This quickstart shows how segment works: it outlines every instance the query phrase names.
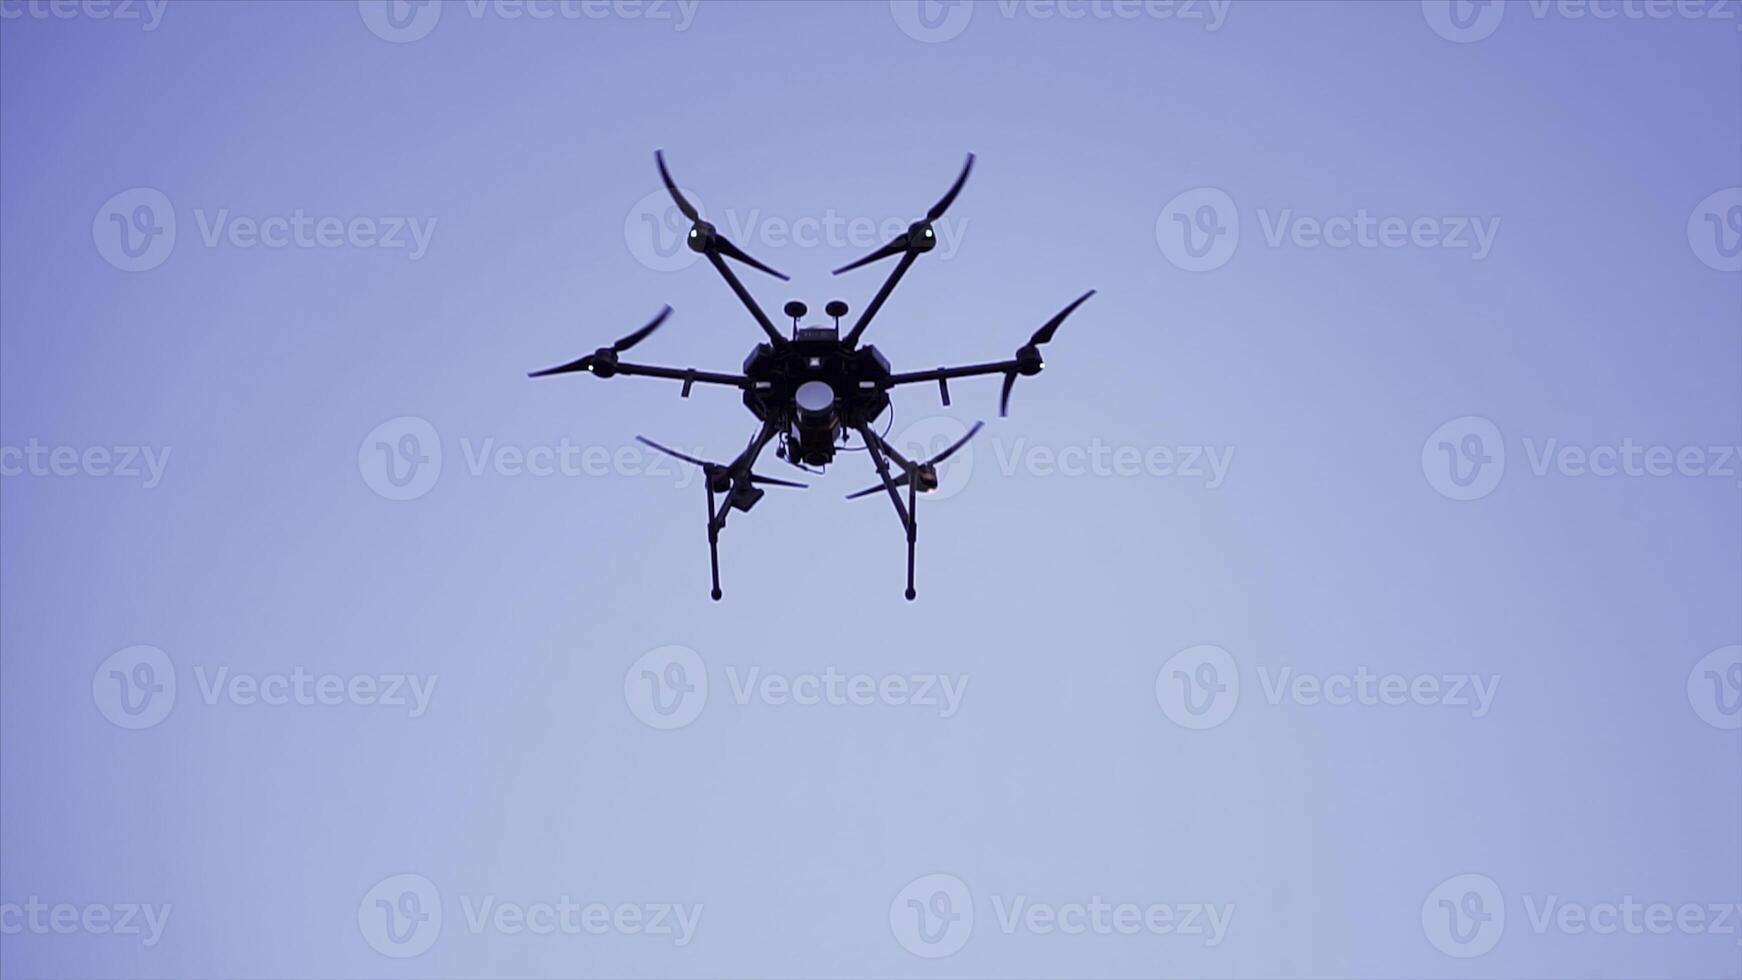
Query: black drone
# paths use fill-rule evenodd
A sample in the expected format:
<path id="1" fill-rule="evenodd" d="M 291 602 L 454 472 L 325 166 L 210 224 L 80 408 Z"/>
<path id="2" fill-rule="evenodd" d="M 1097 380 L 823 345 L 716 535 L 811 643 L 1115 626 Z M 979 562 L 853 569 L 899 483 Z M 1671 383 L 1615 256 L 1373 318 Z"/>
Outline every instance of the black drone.
<path id="1" fill-rule="evenodd" d="M 713 599 L 720 600 L 717 538 L 731 509 L 748 512 L 765 494 L 759 485 L 803 488 L 805 484 L 763 476 L 752 468 L 769 442 L 779 439 L 776 455 L 801 469 L 818 473 L 856 433 L 875 465 L 880 483 L 848 496 L 851 500 L 886 490 L 905 531 L 907 542 L 907 599 L 914 600 L 915 495 L 938 488 L 937 466 L 975 435 L 984 423 L 976 423 L 962 438 L 928 460 L 908 460 L 872 428 L 874 423 L 890 406 L 888 390 L 898 385 L 936 381 L 943 405 L 950 405 L 948 379 L 979 375 L 1004 375 L 999 414 L 1005 415 L 1015 378 L 1037 374 L 1045 367 L 1039 348 L 1050 341 L 1064 319 L 1095 292 L 1091 289 L 1040 327 L 1010 360 L 897 374 L 876 347 L 858 345 L 868 325 L 914 261 L 937 245 L 932 223 L 941 218 L 963 187 L 975 161 L 972 153 L 949 191 L 918 221 L 878 250 L 835 271 L 837 275 L 899 254 L 899 261 L 844 338 L 839 332 L 839 320 L 848 313 L 848 304 L 836 299 L 824 307 L 835 326 L 798 326 L 809 310 L 803 302 L 787 302 L 783 311 L 793 322 L 792 335 L 783 337 L 725 261 L 728 257 L 785 281 L 790 278 L 751 257 L 707 222 L 677 188 L 659 151 L 655 152 L 659 172 L 678 209 L 692 222 L 687 246 L 708 259 L 769 337 L 747 356 L 740 375 L 628 363 L 619 356 L 651 335 L 673 311 L 668 305 L 646 325 L 611 345 L 566 364 L 531 373 L 537 377 L 586 371 L 604 379 L 621 374 L 681 380 L 684 398 L 696 382 L 742 389 L 745 406 L 761 421 L 760 430 L 733 462 L 722 464 L 693 457 L 638 436 L 639 441 L 660 452 L 701 467 L 708 500 L 708 532 Z M 890 460 L 903 471 L 897 476 L 891 473 Z"/>

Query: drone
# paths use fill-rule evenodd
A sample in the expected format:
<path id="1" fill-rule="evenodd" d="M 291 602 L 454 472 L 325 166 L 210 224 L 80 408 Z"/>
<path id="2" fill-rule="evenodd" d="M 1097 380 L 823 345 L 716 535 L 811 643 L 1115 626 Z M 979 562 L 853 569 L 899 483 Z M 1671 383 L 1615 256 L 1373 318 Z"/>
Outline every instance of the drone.
<path id="1" fill-rule="evenodd" d="M 901 385 L 936 382 L 943 406 L 950 406 L 949 380 L 980 375 L 1003 375 L 999 416 L 1005 416 L 1016 378 L 1038 374 L 1045 366 L 1040 348 L 1050 342 L 1061 323 L 1096 291 L 1085 292 L 1044 324 L 1007 360 L 910 372 L 892 372 L 889 361 L 873 346 L 859 344 L 865 331 L 910 267 L 937 244 L 934 226 L 961 192 L 976 160 L 971 152 L 955 182 L 921 219 L 871 253 L 834 271 L 835 276 L 899 255 L 899 260 L 844 337 L 839 328 L 850 307 L 838 298 L 824 307 L 834 326 L 800 325 L 809 308 L 795 299 L 782 309 L 793 325 L 784 336 L 740 281 L 728 259 L 788 282 L 790 278 L 747 254 L 704 218 L 673 182 L 661 150 L 654 155 L 663 185 L 691 225 L 686 245 L 711 263 L 768 337 L 749 353 L 738 374 L 630 363 L 620 356 L 648 338 L 673 312 L 669 305 L 635 332 L 576 360 L 529 374 L 534 378 L 583 372 L 599 377 L 642 376 L 680 381 L 685 399 L 697 383 L 737 388 L 761 428 L 729 464 L 699 459 L 637 435 L 647 447 L 701 468 L 708 506 L 707 526 L 713 601 L 722 599 L 717 541 L 731 510 L 748 512 L 766 495 L 763 486 L 805 488 L 805 484 L 763 475 L 753 469 L 766 446 L 778 440 L 775 456 L 806 472 L 820 473 L 843 448 L 868 451 L 880 482 L 848 496 L 852 500 L 886 492 L 906 534 L 907 557 L 906 600 L 916 599 L 914 580 L 917 495 L 939 487 L 938 466 L 965 445 L 984 425 L 979 421 L 958 440 L 924 461 L 908 459 L 875 430 L 874 424 L 890 407 L 889 390 Z M 858 435 L 860 447 L 848 446 L 851 435 Z"/>

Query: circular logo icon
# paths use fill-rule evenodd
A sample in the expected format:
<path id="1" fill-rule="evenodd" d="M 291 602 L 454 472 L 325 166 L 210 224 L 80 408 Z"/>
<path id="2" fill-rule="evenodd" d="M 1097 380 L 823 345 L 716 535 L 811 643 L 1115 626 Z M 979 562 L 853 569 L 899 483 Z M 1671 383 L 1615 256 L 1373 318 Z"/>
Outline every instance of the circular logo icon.
<path id="1" fill-rule="evenodd" d="M 156 268 L 168 258 L 174 246 L 176 235 L 176 220 L 173 208 L 165 194 L 153 188 L 140 187 L 120 192 L 107 200 L 98 210 L 93 222 L 93 240 L 100 255 L 112 266 L 123 271 L 140 272 Z"/>
<path id="2" fill-rule="evenodd" d="M 687 268 L 700 258 L 700 254 L 689 248 L 688 237 L 692 224 L 663 187 L 642 197 L 629 211 L 624 224 L 625 242 L 634 258 L 645 267 L 658 272 L 673 272 Z M 687 188 L 679 188 L 684 196 L 705 219 L 707 211 L 695 194 Z"/>
<path id="3" fill-rule="evenodd" d="M 1500 889 L 1491 878 L 1480 874 L 1462 874 L 1447 879 L 1430 891 L 1422 905 L 1421 920 L 1424 933 L 1432 945 L 1447 956 L 1464 959 L 1482 956 L 1493 949 L 1504 933 L 1505 909 Z"/>
<path id="4" fill-rule="evenodd" d="M 404 873 L 387 877 L 368 890 L 359 904 L 357 918 L 359 928 L 366 942 L 380 954 L 396 959 L 414 957 L 428 950 L 441 934 L 443 920 L 440 896 L 432 882 L 420 874 Z"/>
<path id="5" fill-rule="evenodd" d="M 631 664 L 624 678 L 624 694 L 626 703 L 633 714 L 644 723 L 655 729 L 670 730 L 690 725 L 701 714 L 708 697 L 708 680 L 705 665 L 696 651 L 678 645 L 667 645 L 648 651 Z"/>
<path id="6" fill-rule="evenodd" d="M 420 417 L 402 416 L 380 423 L 364 439 L 358 449 L 358 468 L 366 485 L 378 495 L 388 500 L 403 501 L 419 498 L 431 490 L 441 474 L 442 450 L 439 438 L 432 424 Z"/>
<path id="7" fill-rule="evenodd" d="M 1187 729 L 1206 730 L 1221 725 L 1231 716 L 1239 701 L 1240 681 L 1237 665 L 1231 655 L 1221 647 L 1207 644 L 1190 647 L 1169 658 L 1158 671 L 1155 683 L 1155 696 L 1164 713 L 1174 722 Z"/>
<path id="8" fill-rule="evenodd" d="M 1687 691 L 1690 704 L 1701 719 L 1716 728 L 1730 730 L 1742 729 L 1742 645 L 1731 645 L 1712 651 L 1695 664 L 1688 677 Z"/>
<path id="9" fill-rule="evenodd" d="M 907 426 L 895 437 L 887 440 L 893 448 L 914 463 L 922 463 L 940 454 L 966 435 L 969 430 L 959 420 L 946 416 L 933 416 L 918 420 Z M 958 494 L 967 486 L 973 470 L 974 439 L 969 441 L 936 466 L 938 488 L 922 494 L 926 502 L 945 500 Z M 889 460 L 892 478 L 900 479 L 903 473 L 899 464 Z M 900 490 L 905 498 L 905 483 Z"/>
<path id="10" fill-rule="evenodd" d="M 958 952 L 970 938 L 974 922 L 972 898 L 964 882 L 953 874 L 935 873 L 917 878 L 900 890 L 890 904 L 889 921 L 893 935 L 902 947 L 916 956 L 931 959 L 946 957 Z"/>
<path id="11" fill-rule="evenodd" d="M 907 36 L 923 43 L 940 43 L 953 39 L 965 30 L 972 16 L 974 7 L 973 0 L 890 0 L 889 6 L 896 25 Z"/>
<path id="12" fill-rule="evenodd" d="M 1238 245 L 1240 231 L 1239 214 L 1231 196 L 1218 188 L 1200 187 L 1177 194 L 1161 211 L 1156 222 L 1156 239 L 1165 257 L 1178 268 L 1192 272 L 1210 271 L 1225 265 L 1232 257 Z"/>
<path id="13" fill-rule="evenodd" d="M 1695 255 L 1709 267 L 1722 272 L 1742 272 L 1742 187 L 1733 187 L 1715 192 L 1703 200 L 1691 213 L 1687 227 L 1688 238 Z"/>
<path id="14" fill-rule="evenodd" d="M 441 13 L 442 3 L 438 0 L 358 0 L 359 13 L 364 23 L 373 34 L 382 39 L 397 44 L 410 43 L 424 38 L 434 30 Z"/>
<path id="15" fill-rule="evenodd" d="M 133 730 L 149 728 L 161 723 L 170 713 L 176 699 L 176 680 L 173 665 L 164 650 L 148 645 L 134 645 L 113 653 L 98 666 L 92 678 L 92 695 L 97 708 L 104 717 L 117 726 Z"/>
<path id="16" fill-rule="evenodd" d="M 1498 28 L 1505 11 L 1504 0 L 1421 0 L 1422 13 L 1427 24 L 1440 37 L 1456 43 L 1471 43 L 1487 38 Z"/>
<path id="17" fill-rule="evenodd" d="M 1500 431 L 1492 421 L 1478 416 L 1465 416 L 1447 422 L 1430 434 L 1421 449 L 1421 467 L 1429 485 L 1446 498 L 1459 501 L 1471 501 L 1490 495 L 1499 484 L 1505 469 L 1505 447 Z"/>

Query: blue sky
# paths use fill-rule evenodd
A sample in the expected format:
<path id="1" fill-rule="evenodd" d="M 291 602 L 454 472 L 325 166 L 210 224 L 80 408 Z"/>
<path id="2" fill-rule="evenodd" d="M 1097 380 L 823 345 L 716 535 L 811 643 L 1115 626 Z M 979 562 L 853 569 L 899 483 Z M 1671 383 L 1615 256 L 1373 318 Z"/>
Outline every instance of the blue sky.
<path id="1" fill-rule="evenodd" d="M 0 37 L 0 973 L 9 976 L 1742 976 L 1742 509 L 1742 36 L 1733 4 L 1198 3 L 50 4 L 3 2 Z M 922 214 L 974 151 L 975 174 L 867 337 L 902 371 L 1005 357 L 1069 299 L 1096 288 L 998 419 L 996 378 L 898 392 L 890 439 L 926 448 L 988 421 L 919 510 L 919 601 L 902 601 L 902 530 L 884 500 L 841 500 L 871 481 L 867 461 L 847 453 L 806 491 L 776 491 L 722 534 L 723 603 L 709 603 L 701 490 L 633 437 L 726 459 L 755 429 L 734 393 L 642 379 L 526 379 L 675 310 L 638 359 L 734 371 L 761 333 L 705 263 L 687 262 L 651 160 L 656 147 L 716 225 L 793 281 L 743 274 L 761 304 L 868 302 L 882 271 L 828 275 Z"/>

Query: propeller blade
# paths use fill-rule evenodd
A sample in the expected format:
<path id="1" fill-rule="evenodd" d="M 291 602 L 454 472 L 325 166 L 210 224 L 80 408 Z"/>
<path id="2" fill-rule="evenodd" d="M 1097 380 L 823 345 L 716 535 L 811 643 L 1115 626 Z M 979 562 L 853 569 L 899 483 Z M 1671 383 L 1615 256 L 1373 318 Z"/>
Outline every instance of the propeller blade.
<path id="1" fill-rule="evenodd" d="M 681 212 L 693 223 L 700 221 L 700 215 L 696 208 L 684 197 L 677 187 L 668 170 L 665 163 L 662 150 L 656 150 L 656 161 L 663 183 Z"/>
<path id="2" fill-rule="evenodd" d="M 716 234 L 714 240 L 716 250 L 726 256 L 734 259 L 784 281 L 789 281 L 790 277 L 766 265 L 750 256 L 729 240 L 722 235 Z"/>
<path id="3" fill-rule="evenodd" d="M 696 458 L 669 448 L 637 434 L 637 440 L 655 450 L 678 459 L 700 466 L 706 471 L 710 471 L 720 469 L 719 465 L 708 461 Z"/>
<path id="4" fill-rule="evenodd" d="M 1016 372 L 1006 372 L 1000 397 L 1000 417 L 1006 417 L 1010 395 L 1017 376 Z"/>
<path id="5" fill-rule="evenodd" d="M 529 378 L 540 378 L 555 375 L 590 370 L 594 355 L 589 354 L 566 364 L 529 373 Z"/>
<path id="6" fill-rule="evenodd" d="M 1043 345 L 1051 341 L 1057 329 L 1068 316 L 1083 303 L 1096 294 L 1096 290 L 1091 289 L 1072 302 L 1040 328 L 1033 334 L 1029 342 L 1031 346 L 1038 346 Z"/>
<path id="7" fill-rule="evenodd" d="M 794 488 L 809 488 L 806 484 L 775 478 L 763 476 L 759 474 L 752 473 L 750 479 L 752 483 L 762 484 Z"/>
<path id="8" fill-rule="evenodd" d="M 983 422 L 976 422 L 965 435 L 947 448 L 927 461 L 926 465 L 935 465 L 947 459 L 961 448 L 978 433 L 983 426 Z"/>
<path id="9" fill-rule="evenodd" d="M 974 154 L 969 153 L 961 173 L 947 192 L 927 213 L 927 221 L 935 222 L 942 216 L 960 192 L 972 168 L 975 158 Z"/>
<path id="10" fill-rule="evenodd" d="M 872 253 L 833 271 L 833 275 L 838 275 L 901 253 L 907 250 L 908 240 L 906 233 L 902 233 L 890 242 Z"/>
<path id="11" fill-rule="evenodd" d="M 857 499 L 879 493 L 885 492 L 885 486 L 880 483 L 871 487 L 846 495 L 846 499 Z M 906 473 L 892 480 L 893 485 L 897 487 L 905 486 L 908 481 Z"/>
<path id="12" fill-rule="evenodd" d="M 620 353 L 628 350 L 645 339 L 659 327 L 672 312 L 672 308 L 667 304 L 651 321 L 631 334 L 617 341 L 612 345 L 613 349 Z"/>

